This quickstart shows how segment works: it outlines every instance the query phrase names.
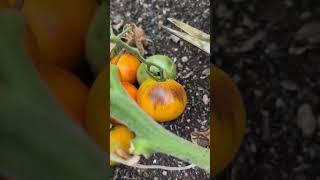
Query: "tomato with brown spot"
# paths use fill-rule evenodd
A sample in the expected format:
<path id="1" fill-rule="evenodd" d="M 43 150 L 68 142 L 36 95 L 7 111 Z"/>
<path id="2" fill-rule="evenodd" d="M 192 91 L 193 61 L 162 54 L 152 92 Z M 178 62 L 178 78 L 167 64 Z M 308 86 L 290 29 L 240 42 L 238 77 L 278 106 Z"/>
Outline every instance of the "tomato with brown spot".
<path id="1" fill-rule="evenodd" d="M 185 91 L 182 85 L 177 82 L 173 80 L 169 80 L 161 82 L 158 82 L 153 79 L 149 79 L 144 81 L 138 90 L 137 101 L 140 107 L 148 114 L 158 122 L 165 122 L 173 120 L 180 116 L 183 112 L 186 106 L 187 100 L 187 96 Z"/>

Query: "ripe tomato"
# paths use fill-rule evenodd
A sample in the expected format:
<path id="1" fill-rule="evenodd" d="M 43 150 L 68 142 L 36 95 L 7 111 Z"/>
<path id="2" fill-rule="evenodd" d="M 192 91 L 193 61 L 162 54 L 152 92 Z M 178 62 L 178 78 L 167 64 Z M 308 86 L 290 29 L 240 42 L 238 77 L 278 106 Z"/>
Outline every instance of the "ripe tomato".
<path id="1" fill-rule="evenodd" d="M 57 0 L 45 0 L 41 1 L 37 0 L 28 0 L 24 2 L 21 12 L 26 18 L 31 30 L 35 35 L 40 50 L 40 62 L 54 64 L 70 69 L 76 68 L 80 63 L 79 61 L 84 52 L 85 39 L 88 28 L 95 11 L 97 4 L 95 0 L 71 0 L 67 1 Z M 18 0 L 10 0 L 11 6 Z"/>
<path id="2" fill-rule="evenodd" d="M 55 65 L 41 64 L 38 68 L 40 76 L 47 86 L 50 93 L 53 94 L 57 101 L 63 108 L 68 115 L 78 124 L 82 127 L 84 127 L 85 110 L 87 102 L 88 89 L 81 80 L 71 73 Z"/>
<path id="3" fill-rule="evenodd" d="M 169 80 L 162 82 L 158 82 L 152 79 L 147 79 L 149 80 L 144 81 L 138 90 L 137 101 L 141 108 L 152 117 L 157 121 L 162 122 L 170 121 L 176 118 L 182 114 L 186 106 L 187 100 L 186 93 L 182 85 L 173 80 Z"/>
<path id="4" fill-rule="evenodd" d="M 118 156 L 124 159 L 126 158 L 120 155 L 117 151 L 117 149 L 121 149 L 123 151 L 127 154 L 129 154 L 129 152 L 130 144 L 134 136 L 132 132 L 126 127 L 122 125 L 116 125 L 110 129 L 110 153 L 113 153 Z M 115 165 L 116 163 L 117 162 L 110 161 L 110 165 Z"/>
<path id="5" fill-rule="evenodd" d="M 112 64 L 116 64 L 118 66 L 121 78 L 121 80 L 133 84 L 136 82 L 136 76 L 138 68 L 139 68 L 140 62 L 136 57 L 130 54 L 126 53 L 126 54 L 121 55 L 119 59 L 118 56 L 114 57 L 111 61 Z"/>
<path id="6" fill-rule="evenodd" d="M 211 71 L 211 81 L 214 88 L 211 88 L 211 95 L 214 104 L 211 116 L 212 120 L 211 122 L 213 125 L 213 149 L 211 166 L 213 167 L 212 175 L 216 175 L 219 173 L 231 162 L 239 148 L 244 135 L 245 125 L 245 111 L 243 102 L 240 93 L 230 77 L 221 70 L 216 67 L 212 66 Z"/>

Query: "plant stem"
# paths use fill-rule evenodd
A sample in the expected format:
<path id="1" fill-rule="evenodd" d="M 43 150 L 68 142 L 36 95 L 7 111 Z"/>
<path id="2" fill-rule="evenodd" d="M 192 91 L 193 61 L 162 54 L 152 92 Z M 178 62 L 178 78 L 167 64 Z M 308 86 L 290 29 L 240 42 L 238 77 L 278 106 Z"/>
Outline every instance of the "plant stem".
<path id="1" fill-rule="evenodd" d="M 128 44 L 121 40 L 121 36 L 123 33 L 124 32 L 120 33 L 120 37 L 119 35 L 117 36 L 115 35 L 111 25 L 110 23 L 110 42 L 113 43 L 114 43 L 119 47 L 126 50 L 136 56 L 141 62 L 147 66 L 147 73 L 153 78 L 158 81 L 165 81 L 163 68 L 156 64 L 149 62 L 146 61 L 137 48 L 132 47 Z M 157 68 L 159 72 L 159 74 L 155 74 L 155 72 L 150 71 L 151 67 L 152 66 L 153 66 Z M 127 31 L 129 29 L 127 29 L 123 31 Z M 159 78 L 156 76 L 160 76 Z"/>
<path id="2" fill-rule="evenodd" d="M 209 172 L 210 166 L 210 154 L 209 149 L 204 148 L 194 144 L 182 138 L 175 135 L 161 126 L 161 125 L 156 122 L 148 115 L 132 100 L 125 94 L 123 89 L 118 79 L 117 72 L 118 74 L 118 68 L 114 65 L 110 65 L 110 80 L 111 84 L 110 95 L 110 107 L 111 117 L 116 119 L 127 126 L 130 129 L 135 132 L 136 136 L 133 141 L 134 149 L 134 155 L 142 154 L 148 157 L 151 153 L 159 152 L 174 156 L 181 159 L 198 166 L 203 169 Z"/>

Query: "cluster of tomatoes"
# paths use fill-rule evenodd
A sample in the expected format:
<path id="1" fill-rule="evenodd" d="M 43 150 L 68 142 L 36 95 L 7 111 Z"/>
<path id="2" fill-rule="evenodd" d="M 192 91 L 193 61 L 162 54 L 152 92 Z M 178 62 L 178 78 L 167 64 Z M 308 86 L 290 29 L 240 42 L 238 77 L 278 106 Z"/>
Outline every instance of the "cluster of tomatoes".
<path id="1" fill-rule="evenodd" d="M 175 81 L 176 75 L 176 65 L 169 57 L 162 55 L 154 55 L 147 58 L 146 61 L 151 62 L 161 67 L 164 72 L 165 81 L 157 81 L 148 74 L 146 65 L 140 62 L 134 55 L 128 53 L 124 53 L 116 56 L 111 59 L 110 63 L 116 65 L 119 70 L 119 79 L 123 87 L 132 100 L 136 102 L 142 110 L 143 110 L 157 122 L 165 122 L 173 120 L 180 116 L 183 112 L 186 106 L 187 98 L 186 93 L 182 85 Z M 124 154 L 118 151 L 119 150 L 125 152 L 125 154 L 129 154 L 130 143 L 134 135 L 129 129 L 114 119 L 111 119 L 110 136 L 110 153 L 114 153 L 120 157 L 125 158 Z M 110 162 L 111 166 L 115 164 L 115 162 Z"/>
<path id="2" fill-rule="evenodd" d="M 50 94 L 54 97 L 57 103 L 76 124 L 89 134 L 90 137 L 107 152 L 112 152 L 121 157 L 126 158 L 119 153 L 119 149 L 129 154 L 130 143 L 134 135 L 128 128 L 115 119 L 111 120 L 110 133 L 110 150 L 106 149 L 108 141 L 106 138 L 107 127 L 106 122 L 110 115 L 106 113 L 108 97 L 107 94 L 108 70 L 106 66 L 96 77 L 94 81 L 90 87 L 86 84 L 74 73 L 80 66 L 85 58 L 85 42 L 90 23 L 95 14 L 98 5 L 96 1 L 88 0 L 72 0 L 68 1 L 54 0 L 37 1 L 37 0 L 22 1 L 12 0 L 2 0 L 0 3 L 0 11 L 10 8 L 16 8 L 18 3 L 23 3 L 19 11 L 26 18 L 25 46 L 30 59 L 35 68 L 38 72 L 40 78 Z M 128 94 L 139 106 L 143 110 L 156 121 L 163 122 L 174 120 L 182 114 L 186 106 L 187 100 L 187 95 L 182 85 L 175 81 L 176 75 L 176 65 L 169 57 L 161 55 L 154 55 L 146 58 L 146 61 L 157 65 L 163 69 L 164 81 L 158 81 L 152 78 L 149 74 L 146 65 L 140 62 L 138 58 L 129 53 L 123 53 L 111 58 L 110 63 L 117 65 L 119 70 L 119 79 L 123 87 Z M 151 67 L 150 71 L 157 71 Z"/>

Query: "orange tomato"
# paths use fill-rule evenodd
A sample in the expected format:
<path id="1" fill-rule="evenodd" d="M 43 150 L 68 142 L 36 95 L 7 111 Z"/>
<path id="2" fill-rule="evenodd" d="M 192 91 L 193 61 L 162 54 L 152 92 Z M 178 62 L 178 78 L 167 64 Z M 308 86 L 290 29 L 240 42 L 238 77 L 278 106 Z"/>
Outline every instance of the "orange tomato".
<path id="1" fill-rule="evenodd" d="M 211 81 L 214 88 L 211 88 L 211 95 L 214 104 L 211 113 L 212 122 L 213 126 L 213 149 L 211 165 L 213 170 L 212 174 L 216 175 L 223 171 L 223 170 L 234 158 L 239 148 L 243 138 L 245 129 L 245 118 L 246 120 L 245 110 L 242 98 L 240 93 L 238 89 L 230 77 L 225 73 L 221 70 L 216 67 L 212 66 L 211 71 Z"/>
<path id="2" fill-rule="evenodd" d="M 87 131 L 90 137 L 106 152 L 107 152 L 107 133 L 108 129 L 107 119 L 109 118 L 109 114 L 107 106 L 107 102 L 109 101 L 107 98 L 107 80 L 109 72 L 108 69 L 109 68 L 105 68 L 97 77 L 90 89 L 87 106 L 85 125 L 86 124 Z"/>
<path id="3" fill-rule="evenodd" d="M 113 153 L 121 158 L 126 159 L 122 155 L 117 152 L 117 149 L 120 149 L 127 154 L 129 154 L 130 144 L 134 136 L 132 132 L 126 127 L 122 125 L 116 125 L 110 129 L 110 153 Z M 111 161 L 110 160 L 110 165 L 115 165 L 116 163 L 117 162 Z"/>
<path id="4" fill-rule="evenodd" d="M 40 76 L 47 86 L 50 93 L 55 97 L 57 101 L 63 108 L 68 115 L 78 124 L 82 127 L 84 127 L 85 110 L 87 102 L 88 89 L 81 80 L 71 73 L 55 65 L 41 64 L 38 68 Z"/>
<path id="5" fill-rule="evenodd" d="M 86 34 L 91 20 L 95 12 L 97 5 L 96 0 L 71 0 L 67 1 L 57 0 L 28 0 L 24 2 L 21 12 L 26 18 L 31 30 L 35 35 L 40 51 L 40 63 L 46 63 L 58 65 L 68 69 L 75 69 L 80 63 L 80 59 L 84 52 Z M 10 0 L 11 6 L 18 0 Z"/>
<path id="6" fill-rule="evenodd" d="M 30 56 L 30 60 L 32 60 L 33 64 L 36 65 L 38 64 L 39 60 L 39 56 L 40 54 L 38 45 L 36 42 L 36 40 L 34 34 L 31 30 L 29 25 L 27 23 L 25 34 L 25 46 L 27 50 L 28 55 Z M 0 11 L 3 10 L 7 9 L 12 8 L 12 5 L 8 2 L 10 1 L 2 0 L 0 2 Z"/>
<path id="7" fill-rule="evenodd" d="M 132 99 L 136 101 L 137 95 L 138 90 L 137 89 L 135 86 L 127 82 L 121 82 L 121 83 L 125 90 Z"/>
<path id="8" fill-rule="evenodd" d="M 133 84 L 137 81 L 136 76 L 140 63 L 140 61 L 134 56 L 130 54 L 126 53 L 120 56 L 121 57 L 116 56 L 113 58 L 112 58 L 111 62 L 112 64 L 116 64 L 118 66 L 122 82 L 123 81 L 128 82 Z"/>
<path id="9" fill-rule="evenodd" d="M 170 121 L 176 118 L 182 114 L 186 106 L 187 100 L 186 93 L 182 85 L 173 80 L 169 80 L 162 82 L 158 82 L 152 79 L 147 79 L 149 80 L 144 81 L 138 90 L 137 101 L 141 108 L 152 117 L 157 121 L 162 122 Z"/>

